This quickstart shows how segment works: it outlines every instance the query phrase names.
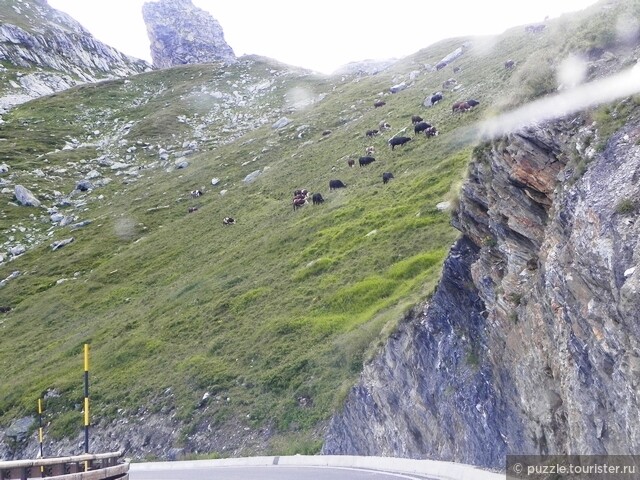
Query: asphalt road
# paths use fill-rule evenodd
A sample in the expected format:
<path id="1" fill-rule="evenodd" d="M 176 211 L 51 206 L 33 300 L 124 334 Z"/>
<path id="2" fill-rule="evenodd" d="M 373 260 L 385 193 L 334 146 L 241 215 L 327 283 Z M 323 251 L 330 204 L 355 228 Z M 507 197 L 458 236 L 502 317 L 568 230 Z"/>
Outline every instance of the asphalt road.
<path id="1" fill-rule="evenodd" d="M 214 467 L 155 470 L 138 470 L 134 467 L 130 469 L 129 476 L 130 480 L 396 480 L 400 479 L 423 480 L 427 477 L 399 474 L 393 474 L 376 471 L 346 468 L 322 467 L 274 466 L 231 466 L 227 467 Z"/>

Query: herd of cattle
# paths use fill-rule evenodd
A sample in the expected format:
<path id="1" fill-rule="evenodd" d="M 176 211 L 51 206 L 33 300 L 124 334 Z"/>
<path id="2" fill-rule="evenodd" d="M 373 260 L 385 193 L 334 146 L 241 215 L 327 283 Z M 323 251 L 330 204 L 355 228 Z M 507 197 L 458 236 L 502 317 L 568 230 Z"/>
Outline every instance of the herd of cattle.
<path id="1" fill-rule="evenodd" d="M 414 137 L 402 136 L 395 133 L 387 142 L 392 151 L 398 146 L 402 147 L 422 133 L 427 137 L 436 137 L 439 133 L 435 126 L 427 122 L 418 115 L 412 115 L 411 120 L 414 132 Z M 293 195 L 292 203 L 294 211 L 309 203 L 309 198 L 314 205 L 320 205 L 325 201 L 320 193 L 311 193 L 306 189 L 296 189 Z M 481 103 L 473 98 L 465 101 L 458 101 L 452 104 L 452 114 L 468 112 Z M 375 162 L 375 149 L 372 145 L 365 148 L 365 155 L 358 158 L 359 167 L 364 167 Z M 377 137 L 381 132 L 390 130 L 391 126 L 384 120 L 379 123 L 378 128 L 365 131 L 365 138 Z M 442 92 L 434 92 L 425 102 L 425 106 L 433 106 L 444 99 Z M 338 179 L 330 179 L 329 184 L 329 191 L 348 187 L 343 181 Z M 387 184 L 395 176 L 390 172 L 383 172 L 382 177 L 383 184 Z M 235 219 L 231 217 L 224 217 L 222 225 L 232 225 L 236 223 Z M 378 100 L 373 103 L 375 109 L 385 107 L 386 101 Z M 513 59 L 505 62 L 505 69 L 513 69 L 516 63 Z M 204 192 L 200 190 L 195 190 L 190 193 L 193 198 L 201 196 Z M 349 167 L 355 167 L 355 160 L 349 156 L 347 163 Z M 188 212 L 191 213 L 197 211 L 198 207 L 189 207 Z M 448 84 L 454 79 L 450 79 L 443 83 L 443 88 L 447 88 Z M 408 128 L 404 128 L 399 133 L 404 132 Z"/>

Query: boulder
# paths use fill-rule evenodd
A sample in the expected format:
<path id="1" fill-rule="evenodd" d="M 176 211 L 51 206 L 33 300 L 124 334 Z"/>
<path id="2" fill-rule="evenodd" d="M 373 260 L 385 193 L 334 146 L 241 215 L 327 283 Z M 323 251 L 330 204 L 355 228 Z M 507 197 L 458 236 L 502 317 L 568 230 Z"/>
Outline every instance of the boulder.
<path id="1" fill-rule="evenodd" d="M 25 187 L 21 185 L 16 185 L 14 191 L 16 199 L 21 205 L 25 206 L 29 206 L 40 207 L 41 203 L 30 190 Z"/>

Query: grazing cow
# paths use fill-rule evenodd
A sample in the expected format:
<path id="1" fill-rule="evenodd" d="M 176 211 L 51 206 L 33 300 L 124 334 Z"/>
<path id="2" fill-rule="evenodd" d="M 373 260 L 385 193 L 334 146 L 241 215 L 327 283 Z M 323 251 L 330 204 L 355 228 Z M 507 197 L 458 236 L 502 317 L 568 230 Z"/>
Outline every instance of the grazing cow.
<path id="1" fill-rule="evenodd" d="M 374 154 L 375 153 L 375 149 L 374 146 L 367 146 L 365 150 L 365 154 L 366 156 L 370 156 Z"/>
<path id="2" fill-rule="evenodd" d="M 391 129 L 391 125 L 385 121 L 381 121 L 379 124 L 379 131 L 385 131 Z"/>
<path id="3" fill-rule="evenodd" d="M 384 172 L 382 175 L 383 184 L 387 184 L 390 179 L 394 178 L 393 174 L 390 172 Z"/>
<path id="4" fill-rule="evenodd" d="M 472 99 L 467 100 L 467 102 L 472 108 L 480 104 L 480 102 L 476 100 Z"/>
<path id="5" fill-rule="evenodd" d="M 511 59 L 507 61 L 505 61 L 504 66 L 505 69 L 509 70 L 514 68 L 516 64 L 517 63 L 513 60 Z"/>
<path id="6" fill-rule="evenodd" d="M 293 210 L 295 211 L 296 209 L 301 207 L 307 203 L 307 201 L 305 197 L 298 196 L 293 198 Z"/>
<path id="7" fill-rule="evenodd" d="M 435 127 L 432 126 L 424 130 L 425 135 L 428 137 L 430 137 L 437 136 L 439 132 L 437 130 Z"/>
<path id="8" fill-rule="evenodd" d="M 375 158 L 371 156 L 364 156 L 359 158 L 359 165 L 360 167 L 365 166 L 375 161 Z"/>
<path id="9" fill-rule="evenodd" d="M 204 192 L 198 189 L 197 190 L 191 191 L 191 196 L 194 198 L 200 197 Z"/>
<path id="10" fill-rule="evenodd" d="M 416 135 L 419 133 L 421 133 L 430 128 L 432 128 L 432 125 L 426 122 L 422 121 L 422 122 L 417 123 L 414 128 L 414 134 Z"/>
<path id="11" fill-rule="evenodd" d="M 347 161 L 347 162 L 349 166 L 349 167 L 353 167 L 355 163 L 354 159 L 349 158 Z"/>
<path id="12" fill-rule="evenodd" d="M 441 92 L 434 93 L 431 97 L 430 101 L 432 106 L 436 104 L 443 99 L 443 96 Z"/>
<path id="13" fill-rule="evenodd" d="M 377 135 L 379 132 L 379 130 L 375 129 L 374 130 L 370 130 L 366 131 L 365 135 L 368 137 L 372 137 Z"/>
<path id="14" fill-rule="evenodd" d="M 234 218 L 230 217 L 224 217 L 223 221 L 223 225 L 233 225 L 237 222 L 236 221 Z"/>
<path id="15" fill-rule="evenodd" d="M 320 193 L 314 193 L 312 196 L 312 201 L 313 205 L 317 205 L 323 203 L 324 201 L 324 199 Z"/>
<path id="16" fill-rule="evenodd" d="M 457 84 L 457 80 L 453 78 L 451 78 L 442 83 L 444 84 L 442 85 L 444 89 L 451 89 Z"/>
<path id="17" fill-rule="evenodd" d="M 423 121 L 423 118 L 417 115 L 413 115 L 411 118 L 412 124 L 416 124 Z"/>
<path id="18" fill-rule="evenodd" d="M 386 103 L 386 102 L 379 100 L 381 101 L 378 101 L 374 102 L 374 107 L 377 108 L 381 107 L 387 104 Z"/>
<path id="19" fill-rule="evenodd" d="M 447 62 L 441 61 L 436 64 L 436 70 L 440 70 L 447 66 Z"/>
<path id="20" fill-rule="evenodd" d="M 452 106 L 452 113 L 459 112 L 465 112 L 471 110 L 471 106 L 468 102 L 464 101 L 465 102 L 455 102 Z"/>
<path id="21" fill-rule="evenodd" d="M 346 184 L 345 184 L 340 180 L 330 180 L 329 182 L 329 186 L 330 190 L 341 188 L 346 188 Z"/>
<path id="22" fill-rule="evenodd" d="M 11 311 L 13 309 L 9 306 L 0 306 L 0 313 L 7 313 Z"/>
<path id="23" fill-rule="evenodd" d="M 333 132 L 330 130 L 326 130 L 322 132 L 322 136 L 327 136 L 331 134 Z"/>
<path id="24" fill-rule="evenodd" d="M 298 189 L 294 191 L 294 197 L 305 197 L 305 199 L 308 195 L 308 190 L 304 189 Z"/>
<path id="25" fill-rule="evenodd" d="M 402 137 L 395 137 L 389 140 L 389 146 L 390 144 L 392 150 L 394 150 L 395 146 L 399 145 L 403 145 L 411 140 L 411 139 L 412 138 L 400 136 Z"/>
<path id="26" fill-rule="evenodd" d="M 194 207 L 196 206 L 192 207 L 189 207 L 188 209 L 188 213 L 192 213 L 198 210 L 198 207 Z"/>

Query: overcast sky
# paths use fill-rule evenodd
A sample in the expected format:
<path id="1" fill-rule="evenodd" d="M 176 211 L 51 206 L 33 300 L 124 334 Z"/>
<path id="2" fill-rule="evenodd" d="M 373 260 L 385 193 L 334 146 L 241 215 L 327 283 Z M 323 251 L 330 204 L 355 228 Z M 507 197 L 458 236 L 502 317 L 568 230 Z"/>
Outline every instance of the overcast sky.
<path id="1" fill-rule="evenodd" d="M 344 63 L 366 59 L 400 58 L 413 53 L 441 39 L 466 35 L 498 34 L 512 26 L 542 21 L 547 16 L 553 18 L 563 13 L 579 10 L 593 4 L 596 0 L 455 0 L 451 1 L 407 0 L 401 2 L 373 0 L 192 0 L 194 5 L 210 13 L 222 25 L 227 43 L 232 47 L 236 55 L 249 54 L 264 55 L 286 63 L 329 74 Z M 142 5 L 150 0 L 47 0 L 50 5 L 71 15 L 101 41 L 129 55 L 150 61 L 149 42 L 141 13 Z"/>

